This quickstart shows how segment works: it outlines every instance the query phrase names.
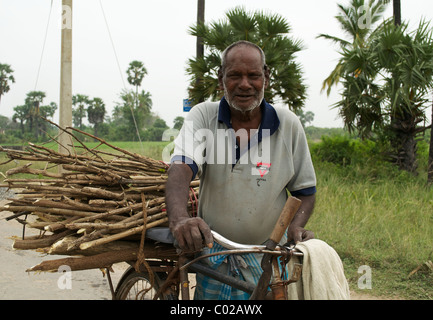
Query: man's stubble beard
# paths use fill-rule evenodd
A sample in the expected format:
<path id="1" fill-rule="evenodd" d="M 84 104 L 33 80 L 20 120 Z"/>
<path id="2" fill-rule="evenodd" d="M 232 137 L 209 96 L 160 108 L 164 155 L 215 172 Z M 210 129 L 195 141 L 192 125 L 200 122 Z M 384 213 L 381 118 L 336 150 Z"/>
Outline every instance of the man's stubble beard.
<path id="1" fill-rule="evenodd" d="M 248 108 L 244 109 L 239 107 L 236 103 L 231 101 L 228 94 L 225 84 L 223 84 L 224 88 L 224 95 L 226 100 L 230 107 L 244 114 L 248 113 L 260 106 L 264 98 L 265 84 L 266 83 L 264 83 L 262 88 L 259 93 L 258 97 Z"/>

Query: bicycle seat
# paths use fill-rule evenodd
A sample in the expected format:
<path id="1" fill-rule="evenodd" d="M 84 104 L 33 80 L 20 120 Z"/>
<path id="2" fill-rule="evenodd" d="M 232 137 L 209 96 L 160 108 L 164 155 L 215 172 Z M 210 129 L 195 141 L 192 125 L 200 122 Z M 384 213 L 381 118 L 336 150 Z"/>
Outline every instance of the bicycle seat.
<path id="1" fill-rule="evenodd" d="M 146 230 L 146 237 L 152 240 L 163 243 L 169 244 L 173 244 L 175 240 L 173 235 L 171 233 L 170 229 L 167 227 L 154 227 Z"/>

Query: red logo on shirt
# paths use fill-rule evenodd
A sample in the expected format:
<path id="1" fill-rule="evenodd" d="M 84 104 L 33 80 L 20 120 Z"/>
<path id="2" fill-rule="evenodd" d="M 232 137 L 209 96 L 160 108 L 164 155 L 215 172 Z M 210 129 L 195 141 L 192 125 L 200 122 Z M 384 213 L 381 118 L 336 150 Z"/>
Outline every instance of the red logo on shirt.
<path id="1" fill-rule="evenodd" d="M 271 163 L 266 163 L 258 162 L 256 166 L 257 169 L 261 177 L 262 177 L 268 173 L 270 169 L 271 165 Z"/>

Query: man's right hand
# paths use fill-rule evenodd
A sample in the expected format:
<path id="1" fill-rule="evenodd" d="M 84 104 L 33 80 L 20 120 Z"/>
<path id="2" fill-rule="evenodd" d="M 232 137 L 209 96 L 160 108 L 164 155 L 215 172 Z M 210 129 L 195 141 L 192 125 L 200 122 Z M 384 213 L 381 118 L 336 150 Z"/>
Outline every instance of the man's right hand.
<path id="1" fill-rule="evenodd" d="M 181 250 L 188 253 L 193 252 L 197 252 L 202 250 L 204 246 L 212 247 L 213 243 L 213 238 L 209 227 L 206 222 L 202 219 L 197 217 L 191 218 L 184 218 L 173 221 L 170 221 L 170 229 L 178 244 Z"/>

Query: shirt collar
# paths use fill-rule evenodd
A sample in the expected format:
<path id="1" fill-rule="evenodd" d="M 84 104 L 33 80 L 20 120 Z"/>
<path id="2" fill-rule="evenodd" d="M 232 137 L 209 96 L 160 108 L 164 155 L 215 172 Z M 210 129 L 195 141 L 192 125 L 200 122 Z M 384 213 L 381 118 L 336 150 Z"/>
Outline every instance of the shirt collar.
<path id="1" fill-rule="evenodd" d="M 268 129 L 271 136 L 278 128 L 280 123 L 280 122 L 276 111 L 273 106 L 267 103 L 264 98 L 260 106 L 262 112 L 262 118 L 259 130 L 259 136 L 261 136 L 261 131 L 264 129 Z M 231 112 L 228 103 L 224 97 L 223 97 L 220 102 L 219 106 L 218 121 L 226 124 L 228 128 L 232 128 L 231 121 Z"/>

